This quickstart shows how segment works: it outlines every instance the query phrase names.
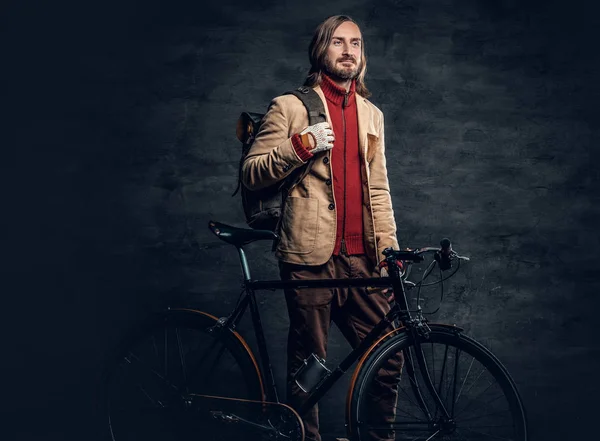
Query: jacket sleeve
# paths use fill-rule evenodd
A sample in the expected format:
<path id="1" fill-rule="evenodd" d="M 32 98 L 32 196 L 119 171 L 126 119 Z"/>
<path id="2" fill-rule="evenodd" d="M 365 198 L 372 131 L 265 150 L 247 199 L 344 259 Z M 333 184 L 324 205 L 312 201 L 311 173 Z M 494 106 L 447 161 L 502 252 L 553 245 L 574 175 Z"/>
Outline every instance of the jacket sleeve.
<path id="1" fill-rule="evenodd" d="M 267 112 L 263 118 L 259 131 L 242 166 L 242 182 L 249 190 L 258 190 L 272 185 L 287 177 L 295 169 L 305 163 L 298 154 L 292 143 L 291 124 L 287 99 L 291 98 L 295 100 L 293 96 L 282 96 L 274 99 L 271 103 Z"/>
<path id="2" fill-rule="evenodd" d="M 378 127 L 379 139 L 379 144 L 369 165 L 370 169 L 371 205 L 375 227 L 375 233 L 377 246 L 378 260 L 383 258 L 383 250 L 388 247 L 399 249 L 396 233 L 396 224 L 392 204 L 386 164 L 385 151 L 384 120 L 383 115 L 378 109 L 380 122 Z"/>

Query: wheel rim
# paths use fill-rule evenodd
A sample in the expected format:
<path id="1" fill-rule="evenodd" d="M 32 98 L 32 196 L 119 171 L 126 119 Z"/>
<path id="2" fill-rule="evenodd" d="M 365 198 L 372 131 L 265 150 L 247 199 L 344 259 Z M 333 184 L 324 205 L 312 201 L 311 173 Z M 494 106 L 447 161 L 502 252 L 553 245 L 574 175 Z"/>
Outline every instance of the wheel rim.
<path id="1" fill-rule="evenodd" d="M 524 418 L 518 397 L 510 379 L 505 376 L 502 366 L 482 348 L 472 343 L 456 345 L 456 337 L 434 334 L 429 341 L 422 344 L 422 350 L 430 377 L 435 389 L 447 411 L 448 416 L 435 405 L 435 399 L 426 386 L 425 380 L 418 367 L 414 346 L 406 347 L 401 352 L 404 359 L 404 366 L 399 381 L 391 368 L 389 360 L 391 356 L 399 357 L 400 345 L 393 345 L 378 355 L 367 374 L 360 393 L 358 415 L 358 431 L 361 439 L 434 440 L 440 439 L 447 440 L 524 440 Z M 390 406 L 391 398 L 385 397 L 386 383 L 393 377 L 396 382 L 398 394 L 397 403 Z M 383 380 L 374 382 L 376 371 Z"/>

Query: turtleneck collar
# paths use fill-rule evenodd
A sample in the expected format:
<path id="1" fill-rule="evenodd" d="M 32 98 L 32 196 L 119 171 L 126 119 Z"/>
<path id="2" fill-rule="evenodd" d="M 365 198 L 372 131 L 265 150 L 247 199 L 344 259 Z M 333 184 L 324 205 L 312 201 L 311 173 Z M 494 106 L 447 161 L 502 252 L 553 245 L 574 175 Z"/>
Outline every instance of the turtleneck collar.
<path id="1" fill-rule="evenodd" d="M 341 106 L 344 100 L 346 94 L 346 90 L 336 84 L 325 74 L 321 73 L 322 80 L 320 86 L 324 93 L 325 97 L 335 105 Z M 347 105 L 352 104 L 355 99 L 355 85 L 356 81 L 354 78 L 351 83 L 350 88 L 348 92 L 348 98 Z"/>

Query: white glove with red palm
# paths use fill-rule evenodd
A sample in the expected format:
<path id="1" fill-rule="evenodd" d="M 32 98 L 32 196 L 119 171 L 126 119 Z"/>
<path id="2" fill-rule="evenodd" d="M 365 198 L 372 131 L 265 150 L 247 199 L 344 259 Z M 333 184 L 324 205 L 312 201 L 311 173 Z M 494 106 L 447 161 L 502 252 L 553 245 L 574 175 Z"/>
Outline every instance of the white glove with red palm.
<path id="1" fill-rule="evenodd" d="M 303 146 L 307 148 L 310 152 L 314 154 L 332 149 L 334 138 L 332 129 L 330 127 L 328 122 L 322 122 L 311 126 L 309 126 L 300 133 L 300 136 Z"/>

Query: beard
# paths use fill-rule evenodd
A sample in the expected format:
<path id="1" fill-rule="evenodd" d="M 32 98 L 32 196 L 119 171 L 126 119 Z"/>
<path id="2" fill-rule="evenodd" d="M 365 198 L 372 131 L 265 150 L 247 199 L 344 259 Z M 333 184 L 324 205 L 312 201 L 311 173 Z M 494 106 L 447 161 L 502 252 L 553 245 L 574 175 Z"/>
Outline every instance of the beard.
<path id="1" fill-rule="evenodd" d="M 331 77 L 338 80 L 350 80 L 354 79 L 359 75 L 360 65 L 357 64 L 355 59 L 351 58 L 339 58 L 333 62 L 327 55 L 324 60 L 324 66 L 323 70 Z M 353 61 L 354 65 L 350 66 L 338 66 L 338 62 L 344 61 L 345 60 Z"/>

